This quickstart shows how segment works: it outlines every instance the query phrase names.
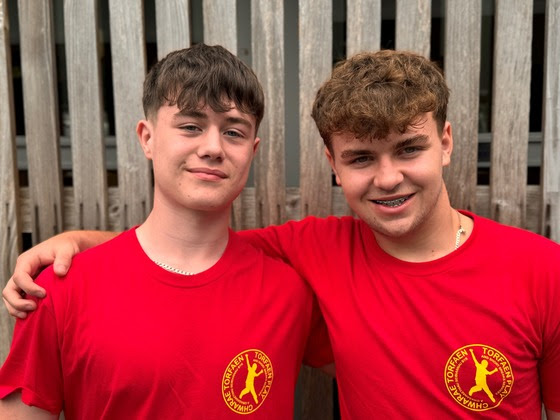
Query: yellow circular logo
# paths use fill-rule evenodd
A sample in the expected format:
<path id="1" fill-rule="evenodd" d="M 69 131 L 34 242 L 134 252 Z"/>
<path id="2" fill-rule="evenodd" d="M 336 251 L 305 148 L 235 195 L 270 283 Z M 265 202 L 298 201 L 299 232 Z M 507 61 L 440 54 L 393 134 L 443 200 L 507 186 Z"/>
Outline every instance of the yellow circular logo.
<path id="1" fill-rule="evenodd" d="M 514 381 L 513 371 L 507 358 L 499 351 L 492 347 L 481 344 L 471 344 L 458 349 L 449 358 L 445 367 L 444 378 L 446 386 L 452 398 L 463 407 L 473 411 L 486 411 L 499 406 L 503 399 L 507 397 L 511 391 Z"/>
<path id="2" fill-rule="evenodd" d="M 222 392 L 223 398 L 227 406 L 233 411 L 239 414 L 249 414 L 257 410 L 263 403 L 270 391 L 273 379 L 273 369 L 272 364 L 268 356 L 263 352 L 257 349 L 250 349 L 242 352 L 235 356 L 228 365 L 224 373 L 222 381 Z"/>

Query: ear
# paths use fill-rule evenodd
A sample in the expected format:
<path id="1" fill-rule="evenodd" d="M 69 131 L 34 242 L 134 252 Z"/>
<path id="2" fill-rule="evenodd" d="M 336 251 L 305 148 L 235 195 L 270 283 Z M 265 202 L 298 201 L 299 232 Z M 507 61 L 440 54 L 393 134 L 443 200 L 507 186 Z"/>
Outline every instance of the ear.
<path id="1" fill-rule="evenodd" d="M 146 158 L 151 160 L 153 157 L 152 151 L 153 141 L 153 124 L 148 120 L 140 120 L 137 125 L 136 130 L 137 137 Z"/>
<path id="2" fill-rule="evenodd" d="M 327 147 L 325 147 L 325 154 L 328 160 L 333 172 L 335 175 L 336 182 L 339 186 L 341 185 L 341 181 L 339 176 L 335 167 L 335 163 L 334 158 L 331 153 Z"/>
<path id="3" fill-rule="evenodd" d="M 450 164 L 453 147 L 453 143 L 452 128 L 450 122 L 446 121 L 443 129 L 441 141 L 442 143 L 442 166 L 447 166 Z"/>
<path id="4" fill-rule="evenodd" d="M 256 137 L 254 141 L 253 148 L 253 157 L 254 157 L 258 149 L 258 147 L 260 143 L 260 138 L 258 137 Z"/>

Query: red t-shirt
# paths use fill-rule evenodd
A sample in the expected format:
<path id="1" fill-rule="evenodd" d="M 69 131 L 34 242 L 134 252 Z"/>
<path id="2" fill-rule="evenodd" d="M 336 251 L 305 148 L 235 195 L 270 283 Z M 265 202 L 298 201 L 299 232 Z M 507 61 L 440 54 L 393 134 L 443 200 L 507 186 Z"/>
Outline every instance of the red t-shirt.
<path id="1" fill-rule="evenodd" d="M 316 295 L 328 327 L 335 358 L 342 416 L 346 419 L 397 418 L 431 419 L 438 418 L 540 418 L 541 398 L 549 409 L 560 412 L 560 245 L 535 234 L 507 226 L 464 212 L 474 220 L 474 230 L 466 242 L 455 252 L 434 261 L 422 263 L 408 263 L 389 256 L 377 244 L 372 230 L 362 221 L 350 217 L 319 219 L 311 217 L 301 221 L 244 233 L 245 237 L 268 253 L 285 259 L 310 283 Z"/>
<path id="2" fill-rule="evenodd" d="M 55 413 L 63 409 L 67 418 L 167 418 L 240 418 L 240 413 L 252 418 L 285 419 L 293 415 L 294 388 L 312 325 L 313 296 L 308 287 L 290 267 L 263 254 L 231 232 L 228 245 L 221 259 L 205 272 L 187 277 L 166 271 L 153 263 L 139 245 L 134 230 L 129 230 L 111 241 L 76 256 L 69 274 L 62 281 L 54 276 L 51 267 L 41 274 L 37 282 L 47 289 L 47 298 L 38 302 L 38 309 L 25 320 L 17 322 L 10 354 L 0 373 L 0 399 L 16 390 L 22 390 L 22 401 Z M 319 320 L 308 348 L 306 362 L 316 366 L 332 361 Z"/>

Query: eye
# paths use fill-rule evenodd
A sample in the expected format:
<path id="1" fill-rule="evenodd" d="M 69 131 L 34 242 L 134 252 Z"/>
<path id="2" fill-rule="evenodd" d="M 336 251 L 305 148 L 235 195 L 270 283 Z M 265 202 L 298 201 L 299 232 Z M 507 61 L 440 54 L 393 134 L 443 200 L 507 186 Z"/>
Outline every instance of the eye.
<path id="1" fill-rule="evenodd" d="M 422 150 L 423 150 L 423 148 L 419 146 L 409 146 L 402 148 L 400 151 L 401 155 L 406 155 L 404 156 L 412 155 Z"/>
<path id="2" fill-rule="evenodd" d="M 194 132 L 201 131 L 201 130 L 198 126 L 191 124 L 187 124 L 182 126 L 181 125 L 180 129 L 187 132 Z"/>
<path id="3" fill-rule="evenodd" d="M 225 135 L 231 137 L 243 137 L 243 135 L 237 131 L 233 130 L 228 130 L 224 132 Z"/>
<path id="4" fill-rule="evenodd" d="M 350 161 L 351 164 L 358 164 L 356 165 L 364 164 L 370 161 L 372 157 L 368 156 L 358 156 Z"/>

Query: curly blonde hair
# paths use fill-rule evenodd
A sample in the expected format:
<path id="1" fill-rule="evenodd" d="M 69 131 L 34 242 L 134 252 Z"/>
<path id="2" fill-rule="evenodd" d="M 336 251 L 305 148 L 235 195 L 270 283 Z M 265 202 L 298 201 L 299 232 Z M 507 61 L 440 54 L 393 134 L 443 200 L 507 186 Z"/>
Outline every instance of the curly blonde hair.
<path id="1" fill-rule="evenodd" d="M 351 133 L 360 139 L 383 139 L 392 131 L 404 133 L 408 127 L 415 124 L 421 113 L 433 112 L 439 131 L 442 131 L 446 119 L 449 91 L 441 70 L 435 63 L 413 52 L 388 50 L 360 53 L 337 64 L 332 73 L 331 78 L 324 83 L 318 91 L 313 106 L 312 115 L 325 144 L 331 150 L 331 135 L 339 133 Z"/>

